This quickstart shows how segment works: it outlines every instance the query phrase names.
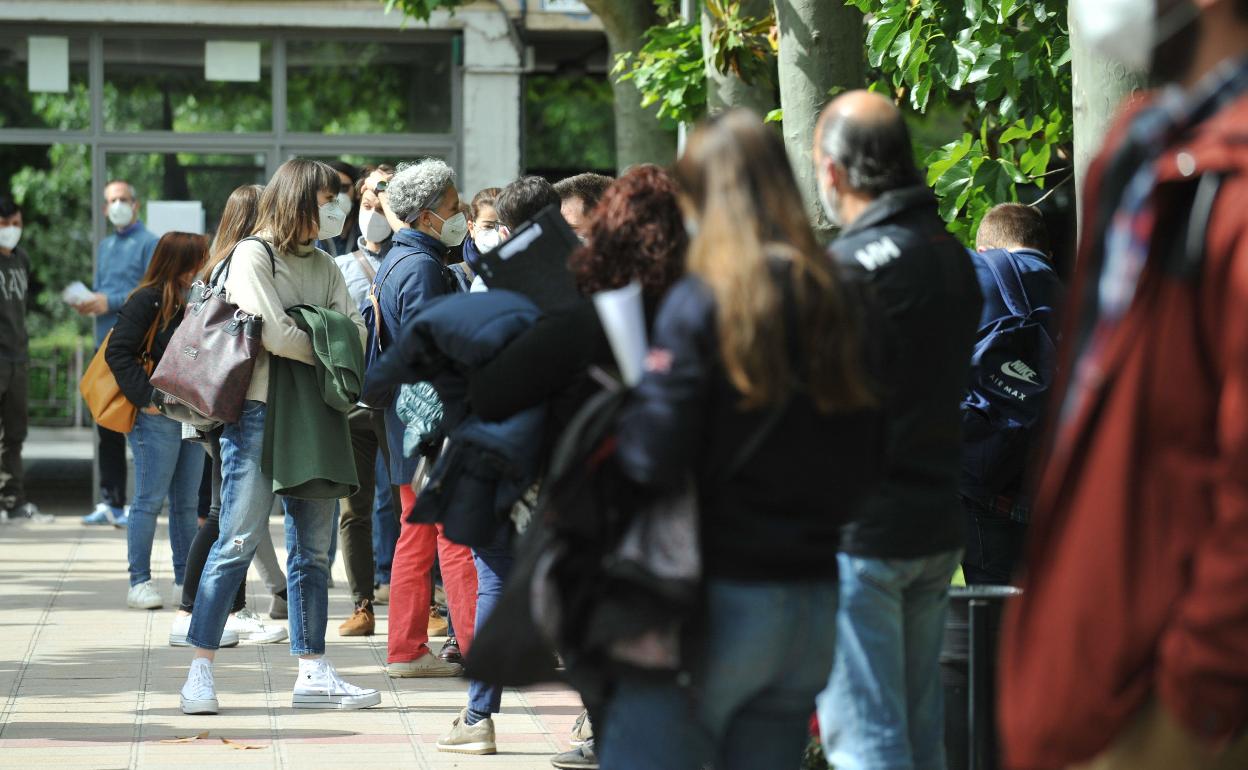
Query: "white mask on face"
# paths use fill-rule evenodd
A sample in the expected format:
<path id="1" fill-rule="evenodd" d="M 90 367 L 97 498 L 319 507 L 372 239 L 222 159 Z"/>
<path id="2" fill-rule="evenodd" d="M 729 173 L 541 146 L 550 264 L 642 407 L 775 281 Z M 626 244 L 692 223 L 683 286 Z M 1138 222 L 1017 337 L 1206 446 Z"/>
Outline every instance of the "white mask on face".
<path id="1" fill-rule="evenodd" d="M 376 209 L 362 209 L 359 215 L 359 225 L 366 241 L 374 243 L 380 243 L 390 237 L 393 231 L 388 221 L 382 212 Z"/>
<path id="2" fill-rule="evenodd" d="M 1153 50 L 1191 22 L 1199 12 L 1195 3 L 1180 3 L 1158 18 L 1156 0 L 1071 0 L 1070 15 L 1082 38 L 1087 50 L 1092 50 L 1133 72 L 1144 73 L 1148 71 L 1151 63 Z"/>
<path id="3" fill-rule="evenodd" d="M 346 192 L 341 192 L 336 195 L 336 200 L 338 204 L 346 214 L 349 214 L 353 205 L 352 197 Z"/>
<path id="4" fill-rule="evenodd" d="M 474 239 L 475 244 L 479 252 L 484 253 L 488 252 L 497 247 L 502 241 L 502 236 L 498 229 L 491 229 L 478 232 Z"/>
<path id="5" fill-rule="evenodd" d="M 337 200 L 332 200 L 319 207 L 319 224 L 317 237 L 321 240 L 326 240 L 336 237 L 342 233 L 347 213 L 339 207 Z"/>
<path id="6" fill-rule="evenodd" d="M 20 240 L 22 232 L 22 228 L 18 226 L 7 226 L 0 229 L 0 248 L 10 250 L 16 247 Z"/>
<path id="7" fill-rule="evenodd" d="M 460 245 L 466 236 L 468 228 L 466 216 L 461 212 L 447 219 L 442 219 L 436 212 L 429 211 L 443 223 L 439 238 L 444 245 L 452 248 Z"/>
<path id="8" fill-rule="evenodd" d="M 843 223 L 839 208 L 839 202 L 837 194 L 832 184 L 825 184 L 824 180 L 820 179 L 817 183 L 820 201 L 826 215 L 830 223 L 837 228 L 842 227 Z"/>
<path id="9" fill-rule="evenodd" d="M 122 228 L 131 224 L 134 220 L 134 209 L 133 205 L 125 201 L 118 200 L 110 204 L 108 208 L 107 215 L 110 222 L 117 228 Z"/>

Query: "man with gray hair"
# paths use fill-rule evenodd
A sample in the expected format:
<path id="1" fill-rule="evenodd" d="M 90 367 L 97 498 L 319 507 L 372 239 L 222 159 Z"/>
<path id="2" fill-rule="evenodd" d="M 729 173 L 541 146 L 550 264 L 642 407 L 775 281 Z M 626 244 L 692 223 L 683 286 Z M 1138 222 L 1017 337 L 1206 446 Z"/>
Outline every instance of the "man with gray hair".
<path id="1" fill-rule="evenodd" d="M 820 725 L 829 763 L 842 770 L 889 768 L 944 770 L 942 689 L 939 661 L 950 584 L 966 541 L 965 516 L 958 497 L 961 450 L 960 404 L 969 380 L 971 346 L 977 330 L 982 298 L 967 251 L 947 232 L 915 163 L 905 121 L 893 103 L 878 95 L 856 90 L 833 99 L 820 117 L 814 151 L 821 197 L 830 219 L 843 228 L 830 250 L 847 277 L 867 285 L 882 321 L 864 330 L 887 351 L 880 378 L 886 423 L 885 472 L 881 485 L 858 506 L 844 530 L 838 556 L 840 584 L 835 661 L 828 689 L 817 699 Z"/>
<path id="2" fill-rule="evenodd" d="M 95 345 L 99 347 L 115 324 L 118 311 L 143 277 L 159 240 L 139 219 L 140 202 L 132 185 L 125 180 L 112 180 L 104 188 L 104 213 L 113 230 L 100 244 L 95 266 L 94 291 L 91 298 L 74 306 L 80 315 L 94 317 Z M 83 524 L 126 526 L 125 510 L 127 481 L 126 440 L 123 434 L 97 426 L 99 441 L 98 459 L 101 499 L 94 511 L 83 518 Z"/>
<path id="3" fill-rule="evenodd" d="M 467 219 L 461 211 L 454 171 L 441 159 L 428 159 L 400 165 L 389 182 L 374 186 L 384 213 L 394 232 L 391 248 L 380 266 L 371 288 L 365 318 L 370 325 L 369 361 L 396 342 L 409 320 L 429 301 L 452 292 L 456 284 L 445 266 L 448 250 L 461 244 L 467 232 Z M 401 450 L 390 452 L 390 477 L 399 490 L 402 505 L 401 530 L 392 565 L 388 641 L 388 674 L 392 677 L 443 677 L 459 675 L 463 667 L 437 659 L 427 647 L 432 587 L 430 577 L 435 557 L 439 557 L 450 612 L 455 619 L 460 644 L 469 648 L 475 621 L 476 575 L 471 550 L 446 540 L 441 525 L 408 522 L 417 498 L 411 483 L 420 458 L 407 458 Z M 369 406 L 385 409 L 387 446 L 401 449 L 405 428 L 392 397 L 370 400 Z"/>

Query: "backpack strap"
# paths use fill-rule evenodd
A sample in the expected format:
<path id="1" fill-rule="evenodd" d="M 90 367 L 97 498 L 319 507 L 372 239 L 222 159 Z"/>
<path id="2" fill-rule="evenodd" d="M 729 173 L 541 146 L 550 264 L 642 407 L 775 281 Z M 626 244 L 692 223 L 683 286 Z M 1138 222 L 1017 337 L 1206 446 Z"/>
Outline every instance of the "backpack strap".
<path id="1" fill-rule="evenodd" d="M 1224 175 L 1217 173 L 1203 174 L 1196 186 L 1190 213 L 1181 238 L 1176 239 L 1180 251 L 1175 257 L 1175 270 L 1179 276 L 1188 279 L 1194 279 L 1198 277 L 1206 255 L 1206 238 L 1214 204 L 1224 179 Z"/>
<path id="2" fill-rule="evenodd" d="M 1032 312 L 1033 307 L 1022 282 L 1021 275 L 1010 253 L 1003 249 L 993 249 L 979 254 L 988 267 L 1010 313 L 1019 316 L 1027 316 Z"/>
<path id="3" fill-rule="evenodd" d="M 209 287 L 215 287 L 219 275 L 222 287 L 228 279 L 229 269 L 235 252 L 239 245 L 247 241 L 255 241 L 260 243 L 270 258 L 272 274 L 276 276 L 276 266 L 275 255 L 272 248 L 267 241 L 257 236 L 249 236 L 238 241 L 227 256 L 214 270 L 208 281 Z"/>
<path id="4" fill-rule="evenodd" d="M 388 267 L 383 275 L 378 276 L 374 275 L 373 283 L 371 284 L 367 298 L 373 309 L 374 322 L 377 327 L 374 331 L 374 336 L 378 353 L 382 352 L 382 337 L 381 332 L 382 316 L 380 306 L 380 290 L 386 279 L 400 263 L 411 257 L 415 256 L 420 252 L 411 252 L 401 257 Z"/>

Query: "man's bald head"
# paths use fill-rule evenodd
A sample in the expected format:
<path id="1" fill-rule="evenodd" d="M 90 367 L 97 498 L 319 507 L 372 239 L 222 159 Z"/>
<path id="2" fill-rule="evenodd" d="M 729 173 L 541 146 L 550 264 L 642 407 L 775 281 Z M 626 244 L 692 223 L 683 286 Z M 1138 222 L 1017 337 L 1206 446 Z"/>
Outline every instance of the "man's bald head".
<path id="1" fill-rule="evenodd" d="M 914 162 L 911 141 L 903 116 L 893 103 L 881 95 L 857 89 L 840 95 L 828 104 L 819 118 L 815 134 L 815 161 L 820 165 L 831 162 L 843 172 L 848 188 L 872 198 L 892 190 L 921 184 L 921 177 Z"/>

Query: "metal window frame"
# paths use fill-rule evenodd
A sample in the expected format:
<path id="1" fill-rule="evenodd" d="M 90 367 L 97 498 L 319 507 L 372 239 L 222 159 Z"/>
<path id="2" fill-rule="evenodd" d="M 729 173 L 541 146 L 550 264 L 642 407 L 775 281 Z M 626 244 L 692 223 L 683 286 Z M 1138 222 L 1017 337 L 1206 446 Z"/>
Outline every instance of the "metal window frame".
<path id="1" fill-rule="evenodd" d="M 102 201 L 108 153 L 165 152 L 265 155 L 268 176 L 285 160 L 296 155 L 329 155 L 350 154 L 391 155 L 396 161 L 434 154 L 444 157 L 456 168 L 462 153 L 463 65 L 455 43 L 462 33 L 458 30 L 339 30 L 318 28 L 262 27 L 249 30 L 229 27 L 97 25 L 35 23 L 6 26 L 5 36 L 56 35 L 88 39 L 88 84 L 90 103 L 90 126 L 87 131 L 32 128 L 0 128 L 0 144 L 21 145 L 86 144 L 90 149 L 92 173 L 91 196 L 94 202 Z M 256 40 L 270 44 L 272 124 L 268 132 L 234 133 L 179 133 L 171 131 L 105 132 L 103 96 L 105 81 L 104 40 L 108 38 L 203 41 L 219 39 Z M 290 41 L 313 41 L 409 43 L 451 42 L 451 124 L 448 133 L 356 134 L 334 135 L 287 131 L 287 46 Z M 104 229 L 102 205 L 92 205 L 92 271 Z"/>

